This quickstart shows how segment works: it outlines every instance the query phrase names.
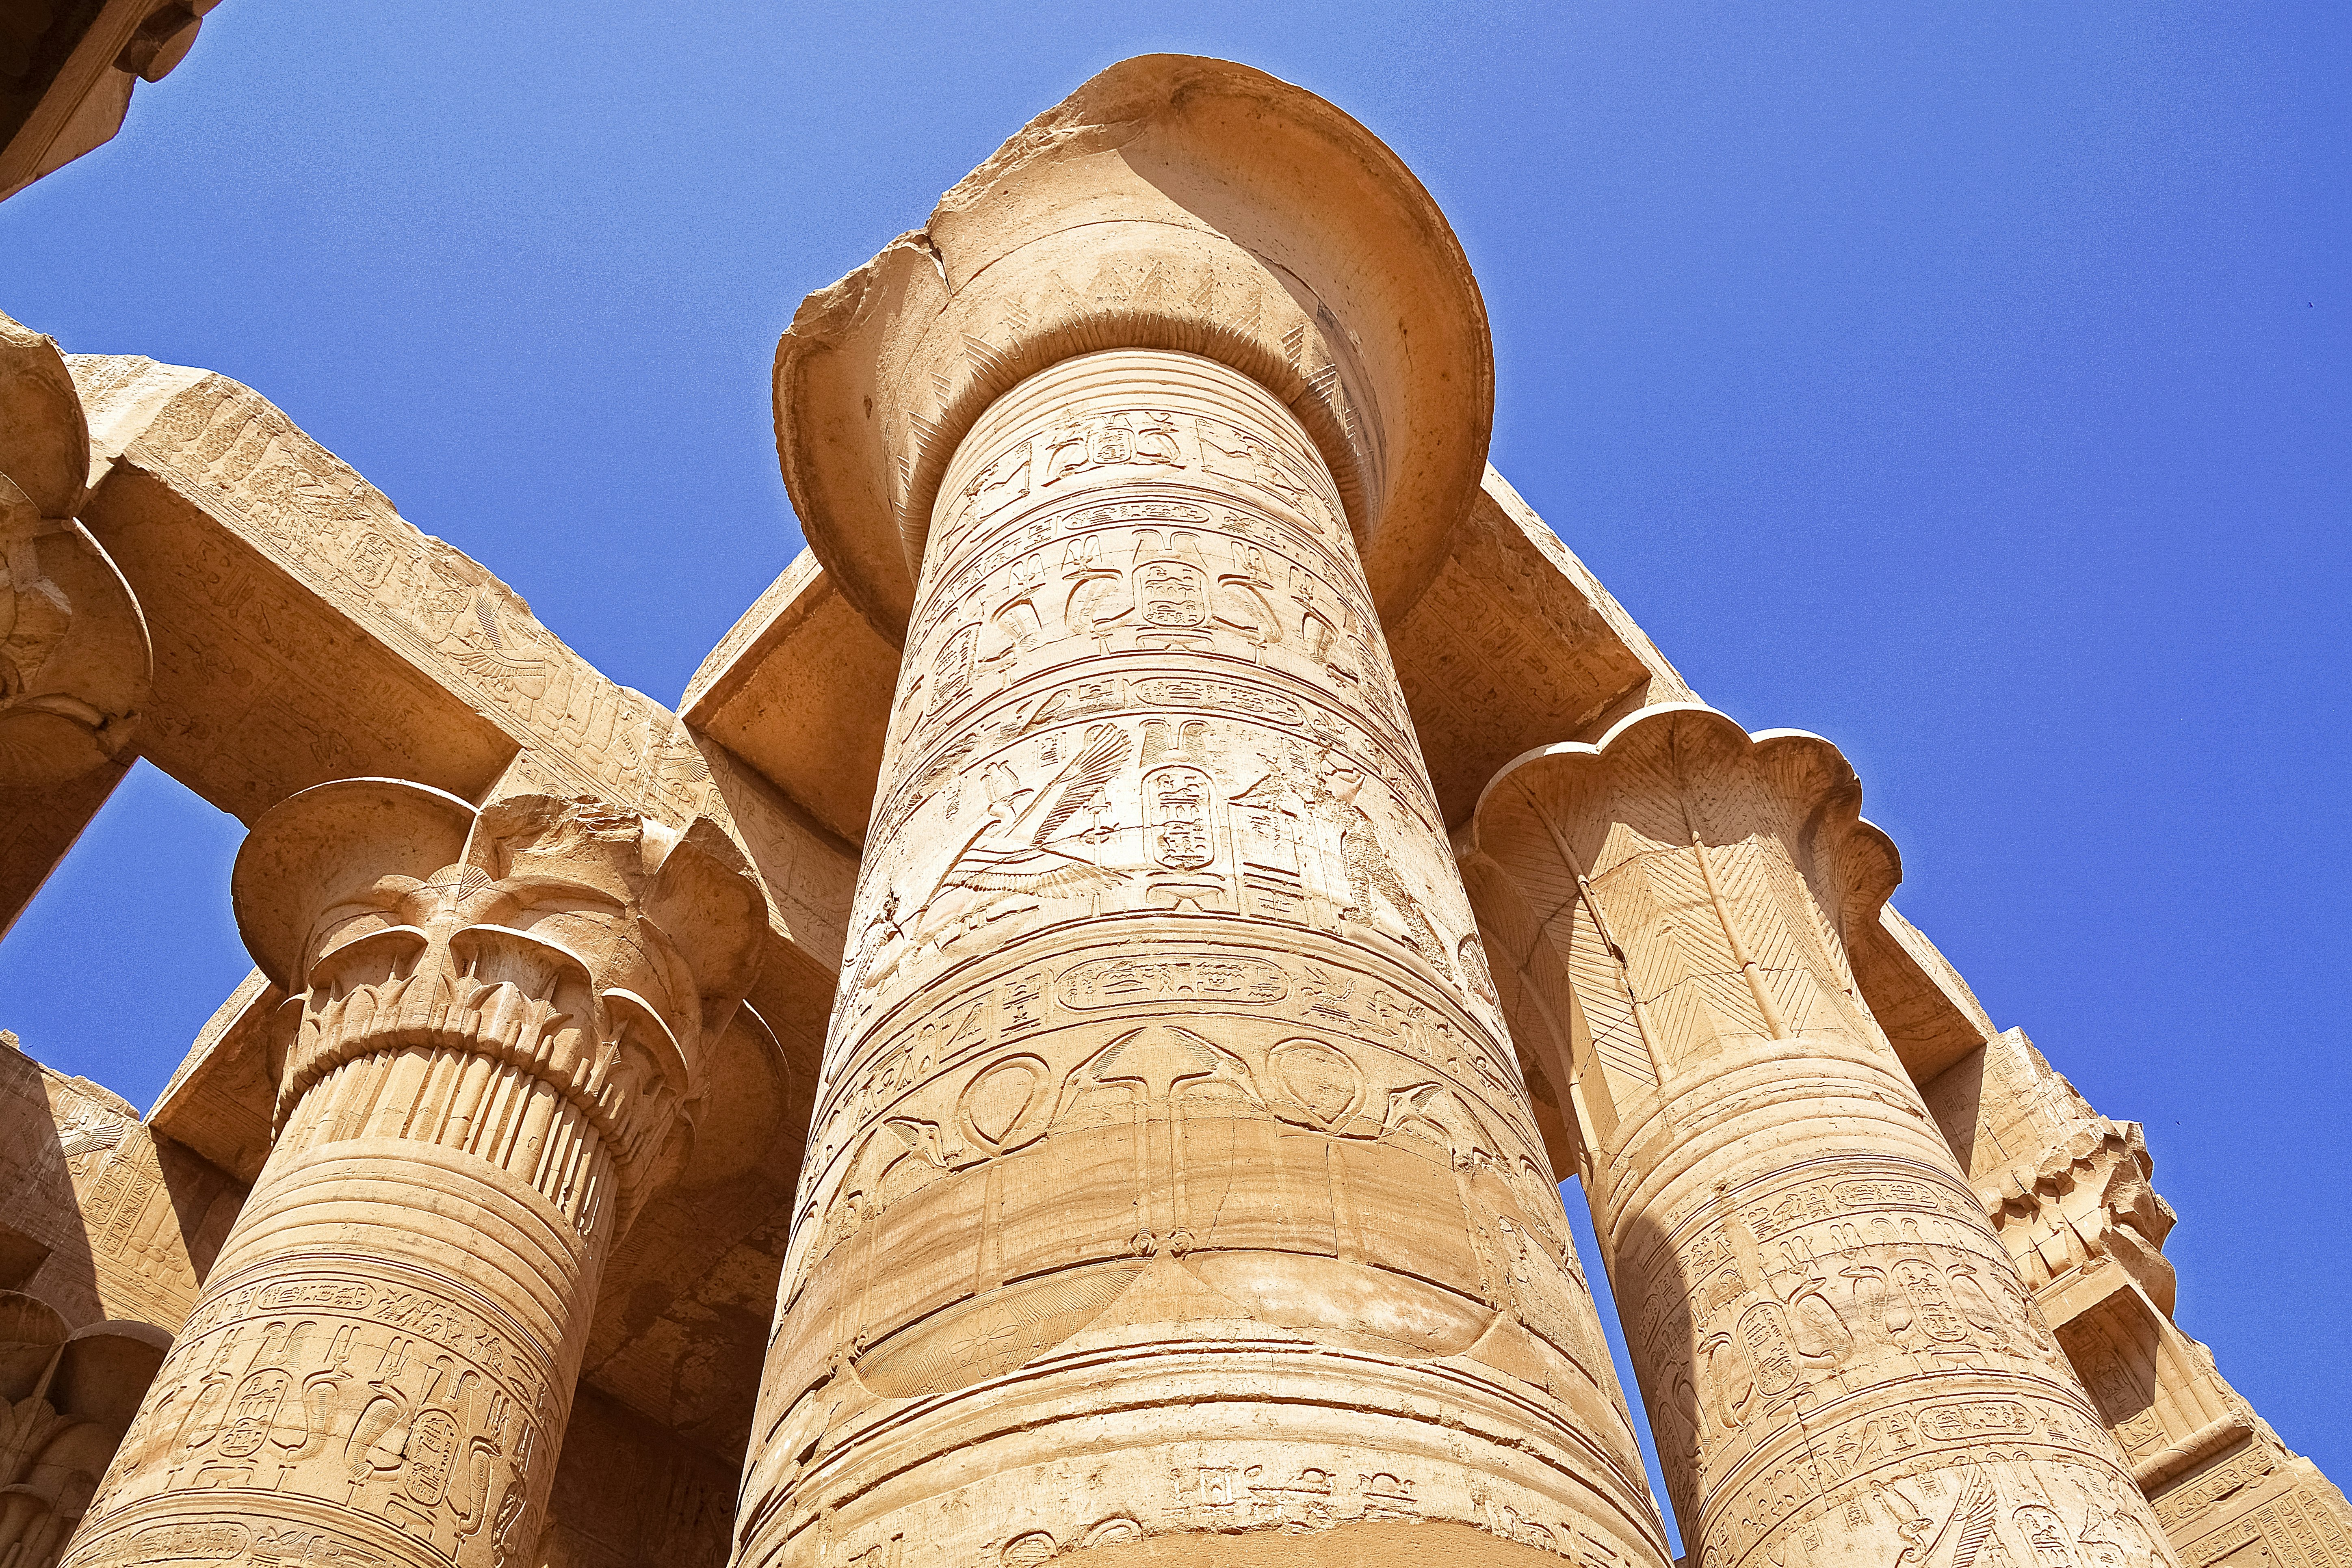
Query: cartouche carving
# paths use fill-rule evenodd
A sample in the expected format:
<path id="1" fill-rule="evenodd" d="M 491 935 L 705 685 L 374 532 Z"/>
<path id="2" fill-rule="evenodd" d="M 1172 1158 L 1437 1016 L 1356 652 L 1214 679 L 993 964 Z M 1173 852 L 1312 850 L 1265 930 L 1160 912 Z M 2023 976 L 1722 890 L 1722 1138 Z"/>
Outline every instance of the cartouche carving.
<path id="1" fill-rule="evenodd" d="M 1585 1178 L 1668 1479 L 1696 1568 L 1910 1562 L 2104 1563 L 2144 1568 L 2173 1561 L 2159 1527 L 1900 1062 L 1860 999 L 1844 950 L 1856 922 L 1874 921 L 1900 872 L 1886 837 L 1856 815 L 1860 786 L 1827 742 L 1791 731 L 1750 737 L 1717 712 L 1685 704 L 1641 710 L 1596 746 L 1558 745 L 1521 757 L 1486 787 L 1467 845 L 1505 874 L 1479 879 L 1493 929 L 1524 934 L 1510 958 L 1530 990 L 1548 964 L 1564 967 L 1576 1013 L 1528 1030 L 1554 1029 L 1587 1141 Z"/>
<path id="2" fill-rule="evenodd" d="M 514 797 L 483 810 L 412 783 L 361 779 L 307 789 L 261 819 L 238 856 L 234 889 L 242 932 L 262 969 L 288 992 L 269 1049 L 278 1097 L 273 1152 L 73 1544 L 74 1564 L 146 1560 L 165 1538 L 234 1540 L 290 1561 L 366 1560 L 445 1568 L 510 1568 L 534 1544 L 604 1258 L 636 1211 L 682 1161 L 709 1085 L 703 1063 L 751 979 L 764 904 L 740 852 L 707 820 L 681 832 L 591 800 Z"/>
<path id="3" fill-rule="evenodd" d="M 775 361 L 778 453 L 810 546 L 712 651 L 675 713 L 591 668 L 491 570 L 424 531 L 257 393 L 207 371 L 58 348 L 0 319 L 0 926 L 18 910 L 137 755 L 257 831 L 237 893 L 259 971 L 226 1003 L 151 1114 L 0 1051 L 0 1568 L 180 1563 L 565 1568 L 803 1562 L 825 1568 L 1039 1568 L 1101 1546 L 1143 1560 L 1664 1568 L 1659 1531 L 1551 1180 L 1573 1167 L 1592 1197 L 1696 1568 L 2153 1568 L 2168 1555 L 2195 1568 L 2352 1568 L 2352 1513 L 2172 1322 L 2163 1206 L 2138 1129 L 2099 1117 L 1878 897 L 1892 868 L 1833 753 L 1684 709 L 1521 763 L 1473 813 L 1509 758 L 1693 694 L 1632 621 L 1490 467 L 1491 356 L 1475 283 L 1441 214 L 1389 151 L 1333 107 L 1244 67 L 1162 56 L 1115 65 L 1017 134 L 908 235 L 798 311 Z M 765 895 L 761 1011 L 734 1013 Z"/>
<path id="4" fill-rule="evenodd" d="M 1244 1529 L 1328 1530 L 1387 1520 L 1449 1521 L 1484 1531 L 1497 1553 L 1601 1540 L 1612 1562 L 1657 1563 L 1661 1548 L 1595 1318 L 1330 480 L 1297 423 L 1258 386 L 1209 360 L 1134 350 L 1076 358 L 1019 385 L 977 423 L 940 490 L 829 1046 L 738 1531 L 743 1563 L 860 1558 L 903 1536 L 969 1561 L 1027 1561 L 1086 1543 Z"/>

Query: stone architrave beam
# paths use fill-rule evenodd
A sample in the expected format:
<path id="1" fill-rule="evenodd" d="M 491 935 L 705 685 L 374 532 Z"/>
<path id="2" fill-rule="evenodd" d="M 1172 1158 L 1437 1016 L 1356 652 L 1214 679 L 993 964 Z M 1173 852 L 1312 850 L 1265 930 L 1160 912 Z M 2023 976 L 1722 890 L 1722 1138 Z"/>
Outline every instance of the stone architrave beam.
<path id="1" fill-rule="evenodd" d="M 8 17 L 11 43 L 23 52 L 10 66 L 10 81 L 0 96 L 0 200 L 8 197 L 110 140 L 122 124 L 138 81 L 157 82 L 184 60 L 206 16 L 219 0 L 79 0 L 75 3 L 11 5 Z"/>
<path id="2" fill-rule="evenodd" d="M 85 503 L 90 440 L 66 360 L 54 341 L 0 315 L 0 936 L 6 931 L 131 765 L 153 668 L 148 632 L 138 600 L 106 551 L 76 517 Z"/>
<path id="3" fill-rule="evenodd" d="M 1865 1008 L 1847 955 L 1855 934 L 1874 929 L 1900 868 L 1886 836 L 1859 817 L 1860 786 L 1829 743 L 1793 730 L 1750 736 L 1714 709 L 1677 704 L 1635 713 L 1596 745 L 1567 743 L 1522 756 L 1488 785 L 1465 840 L 1485 926 L 1576 1105 L 1588 1194 L 1694 1568 L 1789 1562 L 1877 1566 L 1914 1552 L 1941 1562 L 1957 1540 L 1974 1562 L 1996 1537 L 2011 1563 L 2045 1562 L 2041 1548 L 2102 1542 L 2121 1563 L 2168 1561 L 2163 1534 L 1895 1052 Z"/>

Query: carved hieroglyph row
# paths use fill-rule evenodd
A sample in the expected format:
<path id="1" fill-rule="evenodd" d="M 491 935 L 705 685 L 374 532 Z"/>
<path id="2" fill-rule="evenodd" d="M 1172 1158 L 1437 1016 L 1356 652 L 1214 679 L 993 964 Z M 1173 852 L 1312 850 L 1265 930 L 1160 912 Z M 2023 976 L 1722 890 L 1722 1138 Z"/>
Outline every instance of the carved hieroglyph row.
<path id="1" fill-rule="evenodd" d="M 763 905 L 739 852 L 706 820 L 681 834 L 593 801 L 513 798 L 482 811 L 423 787 L 372 779 L 316 787 L 266 814 L 241 850 L 234 885 L 241 926 L 257 964 L 290 995 L 274 1023 L 278 1125 L 270 1157 L 74 1542 L 72 1563 L 150 1562 L 174 1555 L 413 1564 L 415 1568 L 510 1568 L 536 1541 L 605 1258 L 645 1197 L 682 1163 L 705 1090 L 706 1038 L 725 1026 L 754 966 Z"/>
<path id="2" fill-rule="evenodd" d="M 1856 815 L 1860 789 L 1833 747 L 1790 731 L 1752 739 L 1714 711 L 1685 706 L 1644 709 L 1596 747 L 1563 744 L 1523 758 L 1490 784 L 1476 817 L 1475 848 L 1502 866 L 1526 909 L 1550 935 L 1578 1007 L 1571 1072 L 1590 1147 L 1587 1181 L 1677 1515 L 1704 1567 L 1887 1563 L 2146 1565 L 2170 1558 L 2158 1524 L 1900 1062 L 1862 1004 L 1844 953 L 1848 932 L 1876 916 L 1898 873 L 1891 844 Z"/>
<path id="3" fill-rule="evenodd" d="M 1450 1521 L 1585 1562 L 1656 1563 L 1659 1531 L 1475 934 L 1328 476 L 1289 414 L 1234 371 L 1180 354 L 1120 352 L 1074 360 L 1024 384 L 982 417 L 948 473 L 926 558 L 834 1022 L 739 1524 L 741 1562 L 854 1562 L 903 1536 L 947 1561 L 1030 1563 L 1066 1546 L 1248 1527 L 1312 1529 L 1384 1520 Z"/>

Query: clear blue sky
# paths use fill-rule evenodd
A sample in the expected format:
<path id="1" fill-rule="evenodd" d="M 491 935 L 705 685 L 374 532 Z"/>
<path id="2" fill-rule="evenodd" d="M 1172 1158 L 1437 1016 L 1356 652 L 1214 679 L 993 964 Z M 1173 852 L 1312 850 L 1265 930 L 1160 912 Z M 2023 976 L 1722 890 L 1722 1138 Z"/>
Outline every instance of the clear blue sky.
<path id="1" fill-rule="evenodd" d="M 180 72 L 140 97 L 118 141 L 0 207 L 0 308 L 82 351 L 138 352 L 246 381 L 385 490 L 409 517 L 491 565 L 585 656 L 665 702 L 800 542 L 773 462 L 766 374 L 794 303 L 865 259 L 1028 117 L 1119 56 L 1168 49 L 1242 58 L 1327 95 L 1391 143 L 1448 210 L 1486 291 L 1501 371 L 1494 459 L 1712 700 L 1751 727 L 1810 727 L 1844 746 L 1907 863 L 1899 903 L 1959 964 L 2000 1024 L 2022 1026 L 2105 1113 L 2147 1122 L 2160 1188 L 2180 1212 L 2181 1320 L 2291 1444 L 2352 1482 L 2352 1377 L 2336 1325 L 2352 1289 L 2347 1239 L 2347 568 L 2352 565 L 2352 11 L 2330 5 L 1283 5 L 1086 6 L 225 3 Z M 0 1020 L 45 1060 L 147 1101 L 245 965 L 226 912 L 236 825 L 142 768 L 0 950 Z"/>

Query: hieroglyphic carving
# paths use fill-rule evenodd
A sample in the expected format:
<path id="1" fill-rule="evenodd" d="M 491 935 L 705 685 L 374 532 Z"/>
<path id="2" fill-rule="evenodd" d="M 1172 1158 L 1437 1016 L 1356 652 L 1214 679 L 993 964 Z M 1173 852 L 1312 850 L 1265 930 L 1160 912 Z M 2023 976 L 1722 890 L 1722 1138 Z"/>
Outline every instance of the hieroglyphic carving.
<path id="1" fill-rule="evenodd" d="M 414 1536 L 434 1563 L 508 1563 L 526 1545 L 532 1464 L 559 1432 L 569 1395 L 554 1347 L 503 1311 L 493 1295 L 380 1260 L 320 1258 L 317 1273 L 251 1269 L 209 1293 L 158 1372 L 154 1391 L 92 1508 L 93 1528 L 76 1542 L 75 1562 L 109 1561 L 110 1542 L 152 1552 L 156 1532 L 236 1527 L 251 1541 L 278 1531 L 320 1528 L 361 1561 L 407 1561 L 381 1536 Z M 151 1503 L 178 1492 L 204 1493 L 201 1516 L 157 1525 Z"/>
<path id="2" fill-rule="evenodd" d="M 982 1562 L 1040 1562 L 1075 1543 L 1184 1531 L 1444 1519 L 1574 1555 L 1580 1531 L 1619 1562 L 1656 1562 L 1658 1549 L 1591 1306 L 1329 477 L 1289 416 L 1233 371 L 1177 355 L 1097 356 L 1045 373 L 982 420 L 940 493 L 826 1058 L 740 1526 L 746 1563 L 793 1550 L 864 1563 L 903 1536 Z M 1098 1431 L 1085 1475 L 1044 1484 L 1068 1422 Z M 1253 1437 L 1250 1388 L 1265 1382 L 1291 1412 Z M 1228 1392 L 1202 1427 L 1177 1416 L 1203 1379 Z M 1112 1386 L 1087 1370 L 1110 1354 L 1129 1370 Z M 1437 1407 L 1465 1412 L 1451 1437 L 1428 1420 Z"/>
<path id="3" fill-rule="evenodd" d="M 43 1299 L 77 1328 L 109 1318 L 170 1326 L 184 1319 L 245 1194 L 242 1186 L 142 1124 L 134 1107 L 87 1080 L 67 1077 L 34 1061 L 0 1035 L 0 1193 L 7 1197 L 0 1235 L 26 1250 L 5 1283 Z"/>
<path id="4" fill-rule="evenodd" d="M 546 752 L 546 764 L 586 789 L 648 808 L 666 820 L 683 822 L 705 808 L 707 771 L 682 754 L 692 749 L 656 704 L 605 679 L 565 649 L 511 590 L 476 561 L 402 519 L 389 500 L 257 395 L 226 378 L 212 375 L 172 397 L 125 454 L 127 459 L 194 490 L 315 591 L 353 616 L 445 684 L 457 687 Z"/>
<path id="5" fill-rule="evenodd" d="M 1784 731 L 1752 740 L 1718 713 L 1688 705 L 1643 710 L 1596 746 L 1563 744 L 1522 757 L 1486 788 L 1470 845 L 1510 877 L 1481 895 L 1538 908 L 1581 1015 L 1568 1063 L 1590 1148 L 1586 1178 L 1678 1517 L 1704 1568 L 1903 1561 L 2150 1564 L 2171 1560 L 2156 1519 L 1902 1065 L 1860 1002 L 1843 946 L 1853 921 L 1874 921 L 1897 873 L 1891 844 L 1856 815 L 1860 791 L 1842 757 L 1819 738 Z M 1525 928 L 1523 915 L 1497 909 L 1499 927 Z"/>
<path id="6" fill-rule="evenodd" d="M 707 820 L 678 834 L 593 800 L 514 797 L 483 810 L 423 787 L 374 779 L 320 786 L 267 813 L 241 850 L 233 889 L 247 946 L 288 998 L 275 1021 L 276 1138 L 269 1160 L 95 1501 L 71 1562 L 129 1560 L 172 1540 L 237 1539 L 297 1562 L 325 1540 L 338 1561 L 509 1568 L 535 1542 L 604 1259 L 634 1215 L 682 1163 L 704 1095 L 707 1045 L 750 983 L 763 906 L 740 852 Z"/>

